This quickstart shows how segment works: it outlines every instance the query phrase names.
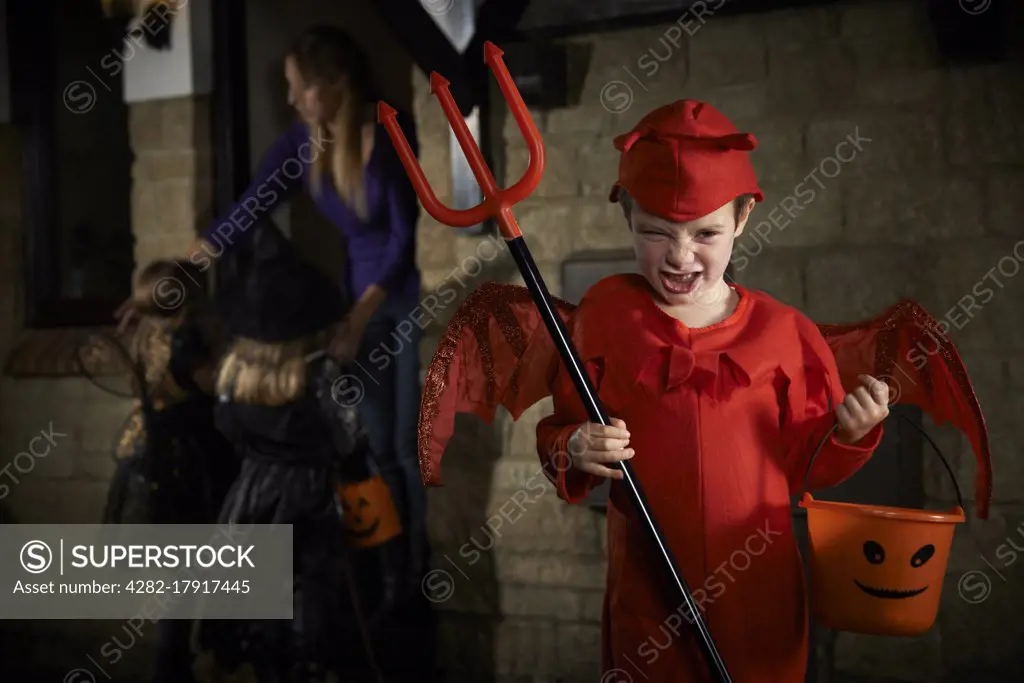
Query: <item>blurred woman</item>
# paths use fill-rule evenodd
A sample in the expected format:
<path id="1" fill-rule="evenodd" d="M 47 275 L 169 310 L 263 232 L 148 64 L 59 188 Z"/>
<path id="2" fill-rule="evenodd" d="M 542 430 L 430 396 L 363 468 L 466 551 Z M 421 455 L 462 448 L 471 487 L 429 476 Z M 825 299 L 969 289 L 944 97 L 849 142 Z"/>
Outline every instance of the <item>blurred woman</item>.
<path id="1" fill-rule="evenodd" d="M 337 227 L 345 240 L 347 269 L 337 282 L 354 304 L 330 343 L 331 353 L 342 360 L 356 360 L 365 394 L 359 406 L 383 475 L 393 493 L 408 541 L 402 565 L 405 573 L 397 588 L 402 623 L 412 641 L 431 649 L 433 640 L 429 604 L 420 591 L 430 554 L 426 525 L 426 493 L 420 478 L 417 455 L 417 418 L 421 393 L 419 353 L 421 329 L 415 322 L 422 280 L 415 261 L 415 230 L 419 215 L 418 197 L 384 129 L 375 123 L 376 92 L 365 55 L 349 37 L 337 28 L 318 26 L 297 37 L 282 66 L 289 86 L 288 99 L 298 118 L 272 145 L 249 187 L 225 216 L 213 223 L 192 248 L 188 260 L 203 269 L 254 233 L 254 225 L 300 191 L 308 191 L 322 215 Z M 419 144 L 410 115 L 399 112 L 398 120 L 416 154 Z M 130 321 L 135 311 L 130 300 L 118 312 L 123 327 Z"/>

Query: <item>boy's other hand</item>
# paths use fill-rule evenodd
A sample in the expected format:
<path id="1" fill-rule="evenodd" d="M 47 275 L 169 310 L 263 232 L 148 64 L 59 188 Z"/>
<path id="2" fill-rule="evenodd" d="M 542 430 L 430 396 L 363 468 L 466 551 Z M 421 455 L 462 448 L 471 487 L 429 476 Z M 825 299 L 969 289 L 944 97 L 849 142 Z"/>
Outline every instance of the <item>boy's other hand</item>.
<path id="1" fill-rule="evenodd" d="M 573 467 L 581 471 L 600 477 L 615 479 L 623 479 L 623 472 L 607 465 L 632 458 L 635 450 L 628 448 L 630 434 L 623 420 L 611 417 L 611 425 L 604 425 L 590 422 L 580 425 L 569 440 L 568 448 Z"/>
<path id="2" fill-rule="evenodd" d="M 842 404 L 836 408 L 836 416 L 839 426 L 836 437 L 839 442 L 849 445 L 857 443 L 888 416 L 889 388 L 886 383 L 868 375 L 858 375 L 863 385 L 846 395 Z"/>

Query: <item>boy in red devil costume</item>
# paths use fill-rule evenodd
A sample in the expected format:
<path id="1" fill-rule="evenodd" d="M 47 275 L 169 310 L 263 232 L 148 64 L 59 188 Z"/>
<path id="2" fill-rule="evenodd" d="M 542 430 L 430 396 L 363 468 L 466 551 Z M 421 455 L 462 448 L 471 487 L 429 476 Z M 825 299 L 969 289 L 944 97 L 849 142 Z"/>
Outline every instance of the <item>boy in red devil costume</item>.
<path id="1" fill-rule="evenodd" d="M 630 457 L 665 537 L 735 681 L 794 683 L 805 679 L 807 632 L 801 562 L 792 533 L 790 497 L 799 492 L 815 444 L 829 436 L 807 480 L 812 489 L 836 485 L 856 471 L 878 446 L 888 408 L 888 386 L 869 375 L 846 397 L 833 355 L 817 327 L 801 313 L 762 293 L 726 283 L 725 274 L 735 239 L 741 236 L 755 202 L 763 199 L 747 154 L 755 143 L 709 105 L 683 100 L 653 112 L 615 143 L 622 153 L 619 180 L 612 190 L 612 201 L 624 200 L 641 274 L 609 277 L 588 291 L 575 317 L 574 335 L 582 336 L 581 358 L 593 367 L 596 385 L 615 426 L 591 425 L 566 372 L 560 372 L 553 389 L 555 412 L 538 426 L 538 450 L 544 460 L 568 452 L 572 465 L 553 468 L 559 497 L 580 503 L 603 477 L 622 478 L 609 464 Z M 685 673 L 701 671 L 698 651 L 673 642 L 690 636 L 681 614 L 667 623 L 664 587 L 649 578 L 658 560 L 622 487 L 613 487 L 609 503 L 609 570 L 606 600 L 605 669 L 631 669 L 630 658 L 654 681 L 700 680 Z"/>
<path id="2" fill-rule="evenodd" d="M 890 389 L 881 379 L 902 371 L 911 381 L 899 398 L 924 408 L 937 423 L 951 422 L 970 435 L 979 462 L 977 502 L 981 518 L 987 515 L 991 469 L 983 418 L 959 358 L 933 318 L 912 302 L 901 302 L 873 320 L 851 325 L 816 325 L 793 307 L 724 280 L 734 241 L 742 233 L 755 203 L 764 199 L 747 154 L 757 143 L 705 102 L 682 100 L 657 109 L 614 143 L 623 155 L 611 199 L 622 203 L 634 238 L 640 274 L 613 275 L 592 286 L 578 306 L 555 301 L 613 425 L 592 424 L 525 288 L 487 283 L 467 299 L 448 326 L 429 371 L 421 411 L 420 450 L 425 483 L 439 484 L 439 461 L 452 431 L 454 412 L 471 411 L 489 421 L 500 403 L 516 418 L 539 399 L 551 394 L 555 410 L 537 428 L 537 449 L 544 469 L 562 499 L 577 503 L 606 478 L 613 479 L 608 509 L 608 572 L 603 614 L 603 667 L 606 674 L 621 669 L 634 680 L 686 682 L 708 680 L 683 604 L 674 604 L 663 569 L 613 464 L 628 458 L 731 675 L 736 683 L 800 683 L 806 672 L 808 632 L 803 571 L 791 526 L 790 498 L 805 490 L 834 486 L 860 469 L 880 442 Z M 910 350 L 930 335 L 937 351 L 922 368 L 910 363 Z"/>

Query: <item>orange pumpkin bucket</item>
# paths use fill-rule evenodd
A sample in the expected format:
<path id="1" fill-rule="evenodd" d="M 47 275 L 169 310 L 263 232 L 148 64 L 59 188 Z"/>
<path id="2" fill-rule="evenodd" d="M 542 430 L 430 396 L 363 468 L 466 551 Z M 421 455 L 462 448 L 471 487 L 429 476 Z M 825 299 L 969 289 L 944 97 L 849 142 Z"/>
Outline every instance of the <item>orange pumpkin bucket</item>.
<path id="1" fill-rule="evenodd" d="M 931 445 L 953 479 L 959 505 L 947 512 L 815 500 L 811 493 L 805 493 L 799 507 L 806 508 L 809 540 L 810 590 L 812 612 L 820 624 L 833 629 L 864 634 L 894 636 L 917 636 L 929 630 L 937 617 L 955 526 L 965 521 L 964 503 L 952 470 L 934 442 L 916 424 L 903 418 L 918 430 Z M 808 465 L 808 473 L 823 444 L 824 439 Z"/>
<path id="2" fill-rule="evenodd" d="M 340 483 L 337 489 L 342 518 L 350 543 L 356 548 L 367 548 L 382 544 L 400 535 L 402 528 L 398 512 L 388 487 L 382 476 L 378 474 L 362 481 L 351 483 Z"/>

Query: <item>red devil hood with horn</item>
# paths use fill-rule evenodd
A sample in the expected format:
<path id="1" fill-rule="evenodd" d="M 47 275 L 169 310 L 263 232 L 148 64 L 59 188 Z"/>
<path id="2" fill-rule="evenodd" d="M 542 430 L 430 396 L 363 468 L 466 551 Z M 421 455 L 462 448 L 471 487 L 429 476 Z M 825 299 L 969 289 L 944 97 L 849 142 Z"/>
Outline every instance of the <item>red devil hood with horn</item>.
<path id="1" fill-rule="evenodd" d="M 756 148 L 758 142 L 752 134 L 739 132 L 731 121 L 710 105 L 696 100 L 680 100 L 655 110 L 646 116 L 629 132 L 615 138 L 615 147 L 620 151 L 619 176 L 610 193 L 610 201 L 617 202 L 623 188 L 647 211 L 668 220 L 682 222 L 694 220 L 712 212 L 741 195 L 750 194 L 759 202 L 763 199 L 748 152 Z"/>

